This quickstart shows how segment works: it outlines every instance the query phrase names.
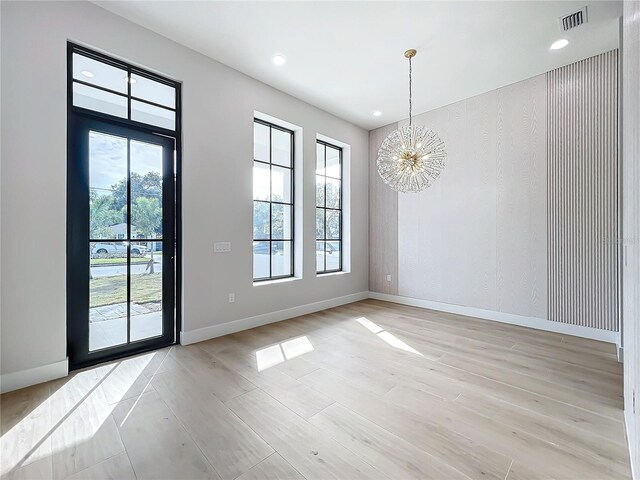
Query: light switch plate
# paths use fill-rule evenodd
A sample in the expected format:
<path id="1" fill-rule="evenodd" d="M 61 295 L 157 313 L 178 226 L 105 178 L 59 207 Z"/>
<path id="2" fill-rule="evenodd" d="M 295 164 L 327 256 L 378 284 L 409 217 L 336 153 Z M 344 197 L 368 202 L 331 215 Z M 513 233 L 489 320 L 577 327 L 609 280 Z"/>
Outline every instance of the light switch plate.
<path id="1" fill-rule="evenodd" d="M 214 252 L 217 253 L 221 253 L 230 252 L 231 250 L 231 242 L 215 242 L 214 245 Z"/>

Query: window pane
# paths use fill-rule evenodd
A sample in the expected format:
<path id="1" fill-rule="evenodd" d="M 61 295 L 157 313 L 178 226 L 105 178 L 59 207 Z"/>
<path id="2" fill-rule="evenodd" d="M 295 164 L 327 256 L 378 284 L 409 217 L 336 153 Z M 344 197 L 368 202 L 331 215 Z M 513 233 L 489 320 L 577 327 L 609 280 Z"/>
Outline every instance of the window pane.
<path id="1" fill-rule="evenodd" d="M 266 241 L 261 242 L 253 242 L 253 279 L 269 278 L 270 274 L 270 247 L 269 249 L 270 242 Z"/>
<path id="2" fill-rule="evenodd" d="M 341 181 L 327 177 L 326 180 L 326 207 L 331 208 L 340 208 L 340 189 Z"/>
<path id="3" fill-rule="evenodd" d="M 281 276 L 292 275 L 291 258 L 292 260 L 292 242 L 288 241 L 275 241 L 271 243 L 273 245 L 271 254 L 272 270 L 272 276 L 276 277 Z"/>
<path id="4" fill-rule="evenodd" d="M 269 165 L 257 162 L 254 162 L 253 175 L 253 196 L 254 200 L 270 200 L 270 169 Z"/>
<path id="5" fill-rule="evenodd" d="M 288 203 L 292 203 L 291 190 L 291 176 L 292 170 L 273 165 L 271 173 L 272 177 L 272 195 L 271 200 L 274 201 Z"/>
<path id="6" fill-rule="evenodd" d="M 339 178 L 341 177 L 340 158 L 340 152 L 338 149 L 328 146 L 327 145 L 326 152 L 326 175 L 332 177 Z"/>
<path id="7" fill-rule="evenodd" d="M 270 204 L 267 202 L 262 202 L 254 201 L 253 228 L 253 239 L 269 239 L 270 229 Z"/>
<path id="8" fill-rule="evenodd" d="M 113 239 L 126 237 L 127 227 L 125 222 L 127 182 L 127 139 L 98 132 L 93 131 L 89 132 L 89 174 L 90 196 L 90 238 L 97 239 Z"/>
<path id="9" fill-rule="evenodd" d="M 324 175 L 325 171 L 325 149 L 324 144 L 317 143 L 316 172 L 315 174 Z"/>
<path id="10" fill-rule="evenodd" d="M 92 351 L 116 345 L 126 343 L 127 339 L 127 246 L 122 242 L 91 242 L 90 247 L 89 316 L 89 350 Z"/>
<path id="11" fill-rule="evenodd" d="M 254 122 L 254 160 L 258 160 L 268 162 L 270 161 L 270 152 L 269 154 L 270 139 L 269 141 L 270 136 L 269 127 L 259 123 Z"/>
<path id="12" fill-rule="evenodd" d="M 341 242 L 337 241 L 333 241 L 331 242 L 327 242 L 326 247 L 326 270 L 331 271 L 340 270 L 341 248 Z"/>
<path id="13" fill-rule="evenodd" d="M 175 112 L 162 108 L 147 104 L 143 102 L 132 100 L 131 103 L 131 119 L 135 121 L 157 126 L 168 129 L 173 130 L 175 129 Z"/>
<path id="14" fill-rule="evenodd" d="M 272 212 L 272 238 L 277 239 L 292 240 L 292 206 L 273 203 L 271 208 Z"/>
<path id="15" fill-rule="evenodd" d="M 316 239 L 324 239 L 325 227 L 325 210 L 321 208 L 316 208 Z"/>
<path id="16" fill-rule="evenodd" d="M 291 167 L 291 142 L 292 136 L 289 132 L 285 132 L 275 128 L 272 128 L 271 136 L 272 144 L 272 163 L 289 167 Z"/>
<path id="17" fill-rule="evenodd" d="M 127 71 L 93 59 L 84 56 L 74 52 L 73 57 L 73 78 L 118 92 L 126 94 L 128 90 L 127 79 Z"/>
<path id="18" fill-rule="evenodd" d="M 327 239 L 340 239 L 340 211 L 328 210 L 326 212 L 326 221 Z"/>
<path id="19" fill-rule="evenodd" d="M 175 108 L 175 97 L 176 95 L 175 88 L 139 75 L 132 74 L 131 95 L 143 99 L 172 108 Z"/>
<path id="20" fill-rule="evenodd" d="M 316 241 L 316 271 L 319 272 L 324 271 L 325 251 L 325 241 Z"/>
<path id="21" fill-rule="evenodd" d="M 163 172 L 163 146 L 131 140 L 130 146 L 131 150 L 130 164 L 131 168 L 131 232 L 133 238 L 162 238 L 162 194 Z"/>
<path id="22" fill-rule="evenodd" d="M 74 82 L 73 87 L 73 105 L 79 107 L 120 117 L 127 118 L 128 114 L 127 98 L 111 93 Z"/>
<path id="23" fill-rule="evenodd" d="M 157 253 L 153 251 L 153 245 L 149 245 L 149 252 L 143 256 L 132 259 L 131 274 L 130 328 L 130 340 L 134 341 L 162 335 L 162 252 Z"/>
<path id="24" fill-rule="evenodd" d="M 325 206 L 325 176 L 316 175 L 316 206 L 323 207 Z"/>

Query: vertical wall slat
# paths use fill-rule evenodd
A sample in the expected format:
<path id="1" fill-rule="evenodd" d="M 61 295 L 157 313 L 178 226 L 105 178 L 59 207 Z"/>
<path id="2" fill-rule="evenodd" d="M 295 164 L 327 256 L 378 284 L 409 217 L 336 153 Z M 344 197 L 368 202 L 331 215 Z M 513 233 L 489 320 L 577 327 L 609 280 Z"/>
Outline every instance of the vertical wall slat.
<path id="1" fill-rule="evenodd" d="M 619 167 L 618 148 L 618 51 L 614 50 L 555 70 L 547 74 L 548 150 L 547 167 L 549 279 L 548 277 L 549 320 L 602 329 L 617 331 L 619 327 L 618 303 L 619 275 L 618 252 L 618 174 Z"/>

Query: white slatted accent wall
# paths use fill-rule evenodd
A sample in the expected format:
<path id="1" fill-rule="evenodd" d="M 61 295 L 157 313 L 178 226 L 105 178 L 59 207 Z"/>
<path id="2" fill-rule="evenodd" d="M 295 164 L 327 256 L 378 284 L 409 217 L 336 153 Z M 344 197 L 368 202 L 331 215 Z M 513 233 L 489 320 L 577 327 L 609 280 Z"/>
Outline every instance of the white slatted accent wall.
<path id="1" fill-rule="evenodd" d="M 619 214 L 618 99 L 618 51 L 614 50 L 547 73 L 547 112 L 548 152 L 547 156 L 548 234 L 548 300 L 550 320 L 595 328 L 619 331 L 619 263 L 618 258 Z"/>

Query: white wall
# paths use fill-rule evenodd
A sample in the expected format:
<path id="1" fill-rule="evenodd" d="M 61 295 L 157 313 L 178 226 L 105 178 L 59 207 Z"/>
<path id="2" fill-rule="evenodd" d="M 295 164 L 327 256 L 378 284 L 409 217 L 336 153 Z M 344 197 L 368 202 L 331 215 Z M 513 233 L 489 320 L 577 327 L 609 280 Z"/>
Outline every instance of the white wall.
<path id="1" fill-rule="evenodd" d="M 183 82 L 183 175 L 184 301 L 183 330 L 188 331 L 368 290 L 368 132 L 285 94 L 87 2 L 1 2 L 2 105 L 1 222 L 1 296 L 1 370 L 4 374 L 58 362 L 66 358 L 65 256 L 66 188 L 66 43 L 68 39 L 95 48 Z M 304 128 L 303 171 L 304 205 L 304 279 L 275 284 L 252 286 L 252 121 L 254 111 L 260 111 Z M 314 166 L 315 162 L 315 140 L 318 133 L 351 145 L 351 228 L 352 248 L 350 273 L 321 278 L 315 276 Z M 213 255 L 213 241 L 232 241 L 232 253 Z M 234 291 L 237 302 L 229 305 L 227 295 Z"/>
<path id="2" fill-rule="evenodd" d="M 623 222 L 622 226 L 624 255 L 623 262 L 623 299 L 624 390 L 625 415 L 632 468 L 635 480 L 640 480 L 640 1 L 625 1 L 624 8 L 622 39 L 622 191 Z"/>
<path id="3" fill-rule="evenodd" d="M 416 195 L 400 194 L 398 204 L 398 258 L 399 294 L 451 304 L 471 306 L 482 309 L 541 318 L 546 317 L 546 204 L 545 195 L 546 131 L 542 120 L 545 115 L 545 77 L 538 77 L 417 116 L 413 122 L 427 125 L 438 133 L 445 142 L 448 155 L 445 171 L 432 187 Z"/>

